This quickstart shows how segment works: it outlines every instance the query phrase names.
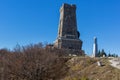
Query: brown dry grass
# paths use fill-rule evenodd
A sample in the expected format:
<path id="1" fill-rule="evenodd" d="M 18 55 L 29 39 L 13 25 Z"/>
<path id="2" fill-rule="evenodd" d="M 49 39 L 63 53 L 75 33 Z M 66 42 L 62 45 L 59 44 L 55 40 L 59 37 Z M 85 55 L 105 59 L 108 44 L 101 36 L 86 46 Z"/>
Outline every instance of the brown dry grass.
<path id="1" fill-rule="evenodd" d="M 70 68 L 68 74 L 65 79 L 66 80 L 120 80 L 120 70 L 112 67 L 108 61 L 110 59 L 104 58 L 97 58 L 81 57 L 76 57 L 72 58 L 71 60 L 69 60 L 67 64 Z M 97 61 L 101 61 L 103 65 L 104 66 L 99 67 L 101 66 L 97 66 Z"/>

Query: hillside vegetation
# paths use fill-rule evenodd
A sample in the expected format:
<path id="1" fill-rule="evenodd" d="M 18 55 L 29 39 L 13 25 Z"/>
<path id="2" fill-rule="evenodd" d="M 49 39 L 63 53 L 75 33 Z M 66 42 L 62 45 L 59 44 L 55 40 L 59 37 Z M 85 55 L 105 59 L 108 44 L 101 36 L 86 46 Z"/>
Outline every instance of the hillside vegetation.
<path id="1" fill-rule="evenodd" d="M 18 45 L 13 51 L 10 51 L 6 49 L 1 49 L 0 52 L 0 80 L 51 80 L 56 80 L 62 78 L 66 75 L 68 68 L 65 64 L 67 60 L 67 58 L 65 59 L 62 58 L 63 54 L 62 55 L 63 51 L 62 50 L 52 49 L 50 49 L 44 48 L 42 44 L 40 43 L 41 44 L 30 45 L 22 47 Z M 66 53 L 65 50 L 64 53 Z"/>
<path id="2" fill-rule="evenodd" d="M 68 56 L 71 52 L 72 51 L 64 50 L 54 49 L 50 48 L 46 48 L 40 43 L 38 44 L 31 45 L 25 46 L 21 46 L 17 45 L 16 48 L 15 47 L 13 51 L 11 51 L 7 49 L 1 49 L 0 52 L 0 80 L 120 80 L 120 70 L 117 69 L 110 66 L 107 58 L 93 58 L 81 56 L 74 57 L 70 56 Z M 103 65 L 101 66 L 97 66 L 97 61 L 101 61 Z"/>
<path id="3" fill-rule="evenodd" d="M 120 70 L 112 67 L 111 65 L 110 67 L 110 64 L 108 60 L 110 59 L 106 58 L 97 58 L 81 57 L 74 57 L 68 61 L 67 64 L 69 67 L 69 72 L 67 74 L 66 78 L 63 79 L 66 80 L 120 80 Z M 102 62 L 102 66 L 98 66 L 97 63 L 97 61 L 101 61 Z"/>

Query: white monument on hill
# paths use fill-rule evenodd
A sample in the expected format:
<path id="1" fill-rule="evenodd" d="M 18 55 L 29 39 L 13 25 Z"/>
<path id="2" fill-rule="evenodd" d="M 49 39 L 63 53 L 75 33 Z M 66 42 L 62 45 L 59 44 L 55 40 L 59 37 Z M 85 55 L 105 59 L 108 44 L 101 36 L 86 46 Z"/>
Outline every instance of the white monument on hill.
<path id="1" fill-rule="evenodd" d="M 98 51 L 97 39 L 98 38 L 94 37 L 93 50 L 92 57 L 97 57 Z"/>

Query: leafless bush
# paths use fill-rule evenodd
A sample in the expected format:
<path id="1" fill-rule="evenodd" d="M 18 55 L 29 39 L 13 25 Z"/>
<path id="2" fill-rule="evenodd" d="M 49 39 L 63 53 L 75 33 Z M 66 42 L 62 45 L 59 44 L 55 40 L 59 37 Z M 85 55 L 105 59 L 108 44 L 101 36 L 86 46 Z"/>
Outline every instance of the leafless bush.
<path id="1" fill-rule="evenodd" d="M 6 49 L 0 50 L 1 63 L 0 67 L 0 71 L 1 75 L 0 73 L 1 80 L 46 80 L 50 79 L 54 80 L 59 79 L 65 75 L 66 74 L 67 66 L 65 66 L 65 61 L 67 61 L 63 59 L 57 54 L 61 54 L 60 50 L 55 50 L 47 49 L 43 48 L 43 46 L 41 43 L 33 45 L 32 44 L 24 47 L 23 45 L 22 47 L 18 45 L 14 49 L 13 51 L 5 50 Z"/>

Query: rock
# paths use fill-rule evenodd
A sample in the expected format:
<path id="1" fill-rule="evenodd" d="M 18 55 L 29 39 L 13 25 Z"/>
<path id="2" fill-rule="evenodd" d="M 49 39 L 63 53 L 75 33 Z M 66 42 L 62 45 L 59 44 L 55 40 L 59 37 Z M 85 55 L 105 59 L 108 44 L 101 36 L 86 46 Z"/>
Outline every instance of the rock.
<path id="1" fill-rule="evenodd" d="M 102 63 L 99 61 L 97 62 L 98 66 L 102 66 Z"/>

